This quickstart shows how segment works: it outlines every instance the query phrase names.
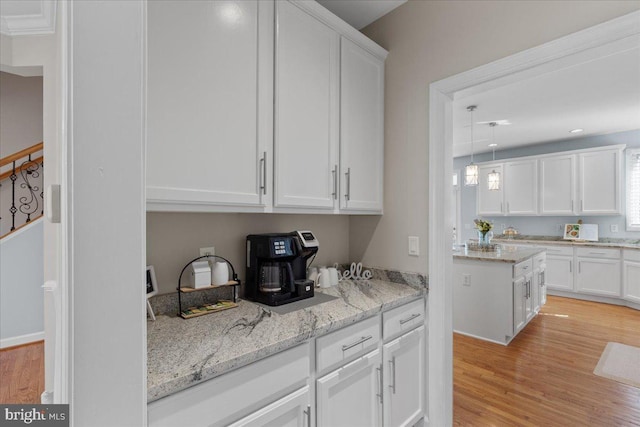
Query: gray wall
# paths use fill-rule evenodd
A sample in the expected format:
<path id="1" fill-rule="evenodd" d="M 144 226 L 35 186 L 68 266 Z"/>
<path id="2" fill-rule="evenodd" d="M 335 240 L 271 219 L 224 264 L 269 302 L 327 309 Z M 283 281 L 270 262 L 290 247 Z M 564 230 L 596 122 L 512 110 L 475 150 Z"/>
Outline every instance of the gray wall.
<path id="1" fill-rule="evenodd" d="M 495 217 L 486 217 L 494 222 L 494 232 L 499 234 L 505 226 L 515 226 L 521 234 L 538 235 L 561 235 L 560 225 L 567 223 L 574 223 L 579 219 L 583 219 L 584 223 L 599 224 L 599 236 L 604 237 L 627 238 L 640 238 L 640 232 L 626 232 L 626 215 L 616 216 L 591 216 L 525 217 L 517 216 Z M 612 134 L 570 139 L 554 142 L 506 150 L 496 151 L 496 160 L 589 148 L 620 144 L 625 144 L 631 148 L 640 147 L 640 129 Z M 462 185 L 461 190 L 461 224 L 460 241 L 463 242 L 471 238 L 476 238 L 477 234 L 473 227 L 473 219 L 477 218 L 476 209 L 476 187 L 466 187 Z M 463 173 L 463 169 L 470 161 L 470 156 L 453 159 L 453 168 Z M 492 153 L 483 153 L 474 156 L 474 161 L 478 163 L 492 160 Z M 613 233 L 609 230 L 612 224 L 618 225 L 619 233 Z M 624 193 L 624 179 L 623 181 L 623 195 Z"/>
<path id="2" fill-rule="evenodd" d="M 0 247 L 0 342 L 13 338 L 44 332 L 43 317 L 43 246 L 43 220 L 39 221 L 2 240 Z M 16 345 L 11 342 L 7 345 Z"/>
<path id="3" fill-rule="evenodd" d="M 359 248 L 365 265 L 427 273 L 428 257 L 428 196 L 430 183 L 428 177 L 428 88 L 431 83 L 640 9 L 640 1 L 416 1 L 411 0 L 364 29 L 364 33 L 390 52 L 385 65 L 385 213 L 382 218 L 351 217 L 350 222 L 350 244 Z M 410 234 L 420 237 L 420 257 L 410 257 L 407 252 L 407 238 Z"/>
<path id="4" fill-rule="evenodd" d="M 157 213 L 147 213 L 147 265 L 154 265 L 160 293 L 175 292 L 179 273 L 186 263 L 199 255 L 199 248 L 214 246 L 216 254 L 227 258 L 233 265 L 242 280 L 245 276 L 246 250 L 246 235 L 254 233 L 289 232 L 296 230 L 312 230 L 316 235 L 321 245 L 313 266 L 360 261 L 349 257 L 349 217 L 340 215 L 248 214 L 202 213 Z"/>

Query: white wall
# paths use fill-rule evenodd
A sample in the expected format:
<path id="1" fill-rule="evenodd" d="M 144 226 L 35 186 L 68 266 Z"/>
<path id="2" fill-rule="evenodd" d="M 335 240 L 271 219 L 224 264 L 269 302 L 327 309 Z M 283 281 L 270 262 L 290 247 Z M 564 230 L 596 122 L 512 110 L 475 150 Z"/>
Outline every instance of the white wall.
<path id="1" fill-rule="evenodd" d="M 364 29 L 364 33 L 390 52 L 386 62 L 385 87 L 385 213 L 382 218 L 353 217 L 350 221 L 350 246 L 353 253 L 358 253 L 367 265 L 427 273 L 427 227 L 429 215 L 428 206 L 428 84 L 442 79 L 639 9 L 640 1 L 510 1 L 409 1 Z M 420 236 L 420 257 L 409 257 L 407 239 L 409 235 Z"/>
<path id="2" fill-rule="evenodd" d="M 0 244 L 0 348 L 43 339 L 42 334 L 44 330 L 43 321 L 43 220 L 39 220 L 3 239 Z"/>

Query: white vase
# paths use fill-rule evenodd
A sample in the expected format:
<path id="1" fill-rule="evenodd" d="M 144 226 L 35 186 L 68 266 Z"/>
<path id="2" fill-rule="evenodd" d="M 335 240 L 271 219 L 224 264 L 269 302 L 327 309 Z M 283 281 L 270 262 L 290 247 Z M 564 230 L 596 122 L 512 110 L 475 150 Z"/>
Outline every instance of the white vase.
<path id="1" fill-rule="evenodd" d="M 223 285 L 227 283 L 229 279 L 229 271 L 228 266 L 226 262 L 215 262 L 212 269 L 212 285 L 217 286 Z"/>

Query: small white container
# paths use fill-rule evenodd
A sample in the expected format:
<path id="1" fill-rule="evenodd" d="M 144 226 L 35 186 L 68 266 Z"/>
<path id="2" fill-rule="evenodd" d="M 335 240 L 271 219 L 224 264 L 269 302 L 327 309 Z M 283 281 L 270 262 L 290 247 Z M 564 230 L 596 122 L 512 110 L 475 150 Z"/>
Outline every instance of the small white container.
<path id="1" fill-rule="evenodd" d="M 211 286 L 211 268 L 208 261 L 196 261 L 191 264 L 191 271 L 189 283 L 189 287 L 197 289 Z"/>
<path id="2" fill-rule="evenodd" d="M 215 286 L 219 286 L 224 285 L 228 282 L 229 278 L 229 273 L 228 266 L 226 262 L 215 262 L 213 266 L 212 273 L 212 284 Z"/>

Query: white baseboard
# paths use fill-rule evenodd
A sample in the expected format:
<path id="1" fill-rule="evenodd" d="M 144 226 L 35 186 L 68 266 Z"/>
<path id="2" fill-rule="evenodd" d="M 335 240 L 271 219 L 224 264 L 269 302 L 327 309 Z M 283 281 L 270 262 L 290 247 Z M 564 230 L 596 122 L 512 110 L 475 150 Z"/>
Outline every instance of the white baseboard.
<path id="1" fill-rule="evenodd" d="M 45 336 L 44 331 L 40 332 L 2 339 L 0 341 L 0 349 L 26 344 L 33 342 L 40 341 L 44 340 Z"/>

